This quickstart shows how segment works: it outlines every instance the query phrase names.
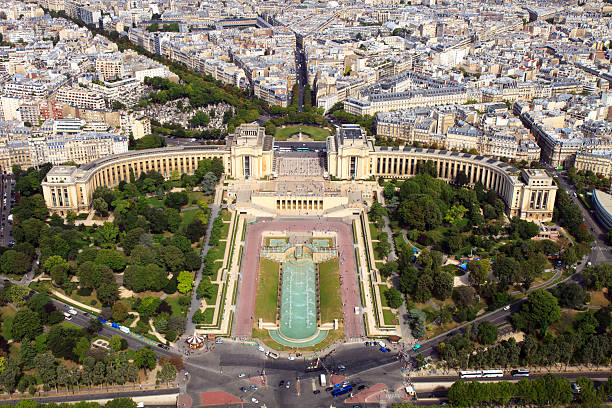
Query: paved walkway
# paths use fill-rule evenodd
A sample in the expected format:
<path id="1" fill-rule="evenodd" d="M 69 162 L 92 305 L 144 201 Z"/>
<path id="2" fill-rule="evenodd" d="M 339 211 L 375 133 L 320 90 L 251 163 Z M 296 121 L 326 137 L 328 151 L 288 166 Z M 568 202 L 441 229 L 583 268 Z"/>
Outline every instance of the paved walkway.
<path id="1" fill-rule="evenodd" d="M 552 277 L 547 281 L 537 285 L 531 287 L 527 290 L 519 291 L 514 291 L 510 294 L 514 296 L 530 292 L 534 290 L 546 287 L 556 280 L 562 276 L 562 270 L 557 270 L 557 271 L 553 277 Z"/>
<path id="2" fill-rule="evenodd" d="M 101 309 L 96 308 L 77 301 L 57 291 L 53 290 L 51 290 L 51 294 L 56 297 L 70 304 L 71 304 L 75 305 L 83 309 L 96 313 L 101 313 Z"/>
<path id="3" fill-rule="evenodd" d="M 395 244 L 392 231 L 390 227 L 390 219 L 386 216 L 382 216 L 384 224 L 382 230 L 387 233 L 387 238 L 391 248 L 389 253 L 387 257 L 387 262 L 392 262 L 397 260 L 397 256 L 396 251 Z"/>
<path id="4" fill-rule="evenodd" d="M 219 215 L 220 206 L 218 203 L 222 194 L 222 182 L 220 182 L 216 189 L 214 202 L 210 207 L 211 210 L 205 237 L 205 242 L 203 246 L 201 254 L 202 264 L 198 271 L 196 273 L 190 308 L 187 317 L 185 332 L 187 336 L 192 335 L 195 331 L 195 325 L 192 321 L 193 314 L 200 308 L 201 302 L 196 295 L 196 289 L 201 281 L 203 274 L 203 269 L 204 265 L 203 261 L 210 248 L 209 240 L 214 220 Z"/>
<path id="5" fill-rule="evenodd" d="M 359 272 L 361 281 L 363 285 L 363 292 L 365 299 L 365 312 L 367 320 L 367 334 L 370 336 L 375 336 L 402 335 L 399 325 L 388 329 L 382 329 L 377 325 L 377 321 L 384 324 L 384 317 L 382 311 L 382 305 L 380 297 L 380 292 L 378 283 L 382 283 L 379 272 L 375 269 L 374 256 L 372 245 L 366 245 L 366 241 L 371 243 L 368 214 L 364 212 L 364 228 L 362 228 L 361 219 L 357 218 L 355 222 L 358 252 L 359 252 L 360 266 Z M 365 252 L 368 252 L 372 263 L 373 273 L 369 270 Z M 371 296 L 374 291 L 375 297 Z M 374 303 L 376 301 L 376 308 Z"/>

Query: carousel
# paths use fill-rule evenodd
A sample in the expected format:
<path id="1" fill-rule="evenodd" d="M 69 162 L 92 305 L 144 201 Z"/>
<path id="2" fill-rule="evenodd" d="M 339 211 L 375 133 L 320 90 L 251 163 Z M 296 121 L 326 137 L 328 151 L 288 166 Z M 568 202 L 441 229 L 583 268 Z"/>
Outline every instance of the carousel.
<path id="1" fill-rule="evenodd" d="M 203 337 L 196 334 L 190 336 L 186 339 L 186 343 L 188 344 L 190 349 L 195 350 L 199 349 L 203 346 L 205 341 L 204 337 Z"/>

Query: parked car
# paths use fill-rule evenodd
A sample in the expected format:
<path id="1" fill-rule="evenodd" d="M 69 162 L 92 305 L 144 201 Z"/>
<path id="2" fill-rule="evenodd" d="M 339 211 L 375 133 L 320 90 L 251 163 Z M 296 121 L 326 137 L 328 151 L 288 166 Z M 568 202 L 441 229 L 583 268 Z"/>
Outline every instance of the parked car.
<path id="1" fill-rule="evenodd" d="M 291 381 L 287 381 L 285 385 L 285 388 L 288 388 L 286 389 L 290 388 L 291 384 Z"/>
<path id="2" fill-rule="evenodd" d="M 317 389 L 318 390 L 313 391 L 313 394 L 317 395 L 317 393 L 318 395 L 321 391 Z"/>
<path id="3" fill-rule="evenodd" d="M 282 379 L 279 383 L 279 387 L 285 386 L 284 385 L 285 381 L 283 380 Z"/>
<path id="4" fill-rule="evenodd" d="M 243 387 L 240 387 L 240 389 L 241 391 L 246 393 L 248 391 L 247 388 Z"/>
<path id="5" fill-rule="evenodd" d="M 69 313 L 73 315 L 77 315 L 78 313 L 74 308 L 70 308 L 68 311 Z"/>
<path id="6" fill-rule="evenodd" d="M 252 396 L 251 401 L 256 404 L 260 402 L 254 397 L 253 398 Z"/>
<path id="7" fill-rule="evenodd" d="M 238 378 L 242 378 L 246 376 L 246 374 L 244 373 L 240 373 L 238 376 Z"/>

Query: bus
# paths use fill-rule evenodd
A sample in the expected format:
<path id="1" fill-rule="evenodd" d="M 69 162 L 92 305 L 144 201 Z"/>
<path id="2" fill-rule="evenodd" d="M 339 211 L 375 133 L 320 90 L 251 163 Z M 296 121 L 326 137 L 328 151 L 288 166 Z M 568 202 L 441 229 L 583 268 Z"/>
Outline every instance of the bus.
<path id="1" fill-rule="evenodd" d="M 332 394 L 333 397 L 337 397 L 348 393 L 352 391 L 353 387 L 349 384 L 340 388 L 334 389 L 331 394 Z"/>
<path id="2" fill-rule="evenodd" d="M 482 370 L 482 377 L 488 378 L 497 377 L 503 377 L 503 370 Z"/>
<path id="3" fill-rule="evenodd" d="M 477 378 L 482 376 L 482 371 L 480 370 L 466 370 L 464 371 L 460 371 L 460 378 Z"/>
<path id="4" fill-rule="evenodd" d="M 522 376 L 527 377 L 530 375 L 530 371 L 526 369 L 514 369 L 516 370 L 512 370 L 511 375 L 514 376 Z"/>
<path id="5" fill-rule="evenodd" d="M 310 150 L 309 148 L 305 147 L 299 147 L 295 150 L 298 152 L 309 152 Z"/>

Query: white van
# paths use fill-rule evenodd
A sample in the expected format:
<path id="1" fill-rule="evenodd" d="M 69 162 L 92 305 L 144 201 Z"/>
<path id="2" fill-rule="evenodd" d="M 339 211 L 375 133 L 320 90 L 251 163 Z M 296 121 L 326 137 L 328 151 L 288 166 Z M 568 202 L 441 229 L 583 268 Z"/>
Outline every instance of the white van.
<path id="1" fill-rule="evenodd" d="M 355 315 L 359 315 L 359 308 L 360 307 L 356 306 L 355 305 L 354 310 Z"/>

